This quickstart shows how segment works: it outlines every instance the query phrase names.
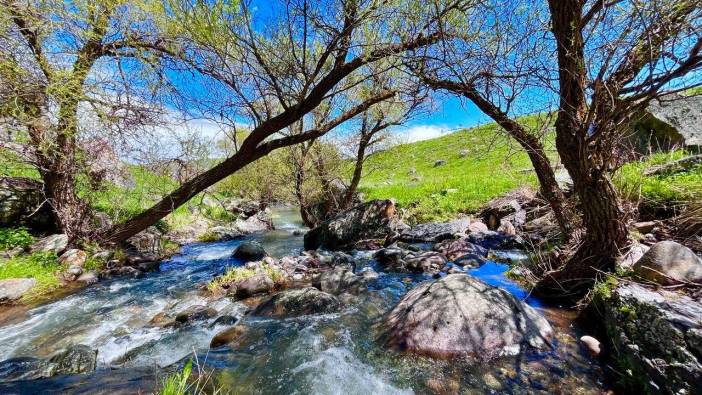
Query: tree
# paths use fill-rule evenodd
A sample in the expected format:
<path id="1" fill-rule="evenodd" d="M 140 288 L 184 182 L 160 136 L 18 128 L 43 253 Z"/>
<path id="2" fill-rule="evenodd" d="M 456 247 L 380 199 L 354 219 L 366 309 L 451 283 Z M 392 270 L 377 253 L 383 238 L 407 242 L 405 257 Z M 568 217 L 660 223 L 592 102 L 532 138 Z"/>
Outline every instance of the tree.
<path id="1" fill-rule="evenodd" d="M 78 177 L 83 168 L 78 141 L 83 119 L 89 113 L 97 117 L 102 124 L 128 123 L 133 128 L 139 124 L 151 122 L 156 110 L 145 102 L 146 98 L 143 94 L 139 100 L 130 101 L 128 86 L 134 82 L 128 78 L 121 80 L 126 84 L 118 90 L 111 74 L 103 79 L 100 74 L 119 68 L 121 74 L 138 71 L 141 66 L 153 67 L 155 63 L 154 50 L 167 45 L 153 28 L 152 15 L 137 4 L 121 0 L 106 0 L 72 3 L 36 1 L 21 2 L 5 0 L 0 3 L 0 25 L 3 37 L 0 41 L 0 99 L 7 128 L 28 137 L 15 139 L 21 143 L 21 150 L 15 150 L 38 169 L 43 181 L 45 195 L 59 229 L 74 239 L 89 233 L 87 221 L 90 217 L 88 205 L 78 196 Z M 135 61 L 122 68 L 124 58 Z"/>
<path id="2" fill-rule="evenodd" d="M 162 218 L 200 192 L 250 163 L 279 148 L 293 145 L 319 137 L 392 95 L 390 91 L 367 99 L 347 111 L 337 113 L 322 127 L 289 136 L 279 136 L 281 131 L 304 118 L 322 103 L 331 103 L 345 88 L 343 82 L 355 75 L 358 81 L 365 79 L 358 76 L 364 66 L 421 49 L 438 41 L 444 32 L 436 26 L 438 22 L 460 8 L 468 6 L 466 1 L 435 1 L 432 7 L 425 7 L 425 2 L 406 1 L 388 2 L 346 0 L 342 1 L 317 3 L 302 0 L 286 2 L 272 11 L 273 15 L 265 22 L 269 29 L 260 29 L 247 5 L 235 9 L 217 2 L 213 4 L 182 2 L 170 4 L 171 11 L 180 20 L 188 45 L 178 54 L 187 58 L 191 69 L 216 85 L 215 90 L 223 91 L 224 103 L 213 110 L 232 120 L 244 116 L 253 126 L 235 154 L 189 180 L 153 206 L 135 217 L 113 227 L 103 238 L 108 242 L 121 242 Z"/>
<path id="3" fill-rule="evenodd" d="M 702 9 L 698 1 L 680 0 L 650 1 L 615 1 L 549 0 L 550 24 L 556 48 L 559 104 L 555 124 L 557 149 L 563 163 L 573 181 L 574 190 L 578 198 L 585 233 L 574 254 L 559 268 L 546 274 L 535 290 L 546 295 L 579 294 L 591 284 L 598 271 L 612 269 L 615 255 L 628 243 L 627 219 L 628 215 L 612 182 L 611 175 L 621 164 L 622 141 L 629 131 L 630 125 L 649 102 L 665 94 L 699 84 L 700 78 L 698 71 L 702 64 Z"/>
<path id="4" fill-rule="evenodd" d="M 465 97 L 495 121 L 520 144 L 530 157 L 540 183 L 541 193 L 549 201 L 568 243 L 564 252 L 551 255 L 555 269 L 545 273 L 534 291 L 547 296 L 579 296 L 592 284 L 599 271 L 612 269 L 614 259 L 628 243 L 628 214 L 610 177 L 627 156 L 623 142 L 631 125 L 650 101 L 669 93 L 700 85 L 699 69 L 702 64 L 701 11 L 698 2 L 685 0 L 593 0 L 549 0 L 543 3 L 523 2 L 483 2 L 484 7 L 471 8 L 453 23 L 464 27 L 457 36 L 445 36 L 441 46 L 410 64 L 429 87 Z M 555 106 L 556 151 L 572 180 L 576 204 L 570 205 L 556 182 L 552 168 L 538 135 L 529 132 L 516 118 L 521 114 L 542 111 L 548 116 Z"/>

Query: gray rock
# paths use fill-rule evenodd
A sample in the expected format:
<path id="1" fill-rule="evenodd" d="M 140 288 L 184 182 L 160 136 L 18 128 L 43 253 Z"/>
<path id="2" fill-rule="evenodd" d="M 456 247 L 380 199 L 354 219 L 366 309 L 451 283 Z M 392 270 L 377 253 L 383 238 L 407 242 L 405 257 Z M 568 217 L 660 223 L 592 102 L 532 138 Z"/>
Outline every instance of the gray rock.
<path id="1" fill-rule="evenodd" d="M 375 260 L 386 268 L 392 271 L 398 271 L 400 272 L 405 271 L 406 262 L 404 261 L 405 257 L 409 254 L 409 252 L 398 247 L 390 247 L 381 249 L 376 252 L 373 257 Z"/>
<path id="2" fill-rule="evenodd" d="M 390 200 L 374 200 L 356 206 L 321 224 L 305 234 L 304 241 L 305 250 L 314 250 L 320 247 L 324 247 L 331 250 L 336 250 L 348 248 L 361 241 L 372 239 L 384 239 L 393 234 L 404 231 L 407 227 L 399 219 L 396 214 L 395 204 Z"/>
<path id="3" fill-rule="evenodd" d="M 702 327 L 702 303 L 698 300 L 670 291 L 653 291 L 635 283 L 626 282 L 619 285 L 608 293 L 599 296 L 597 311 L 603 312 L 607 336 L 606 340 L 612 343 L 608 347 L 613 353 L 613 358 L 619 369 L 630 372 L 622 382 L 628 393 L 652 393 L 689 394 L 702 393 L 702 344 L 700 334 Z"/>
<path id="4" fill-rule="evenodd" d="M 471 242 L 470 242 L 468 238 L 462 238 L 455 240 L 447 240 L 433 246 L 434 250 L 442 254 L 450 261 L 454 261 L 468 254 L 486 257 L 488 252 L 485 248 Z"/>
<path id="5" fill-rule="evenodd" d="M 407 256 L 404 260 L 406 269 L 412 272 L 415 272 L 433 274 L 438 273 L 444 267 L 447 262 L 446 257 L 440 253 L 431 251 L 427 251 L 419 254 Z"/>
<path id="6" fill-rule="evenodd" d="M 379 277 L 379 275 L 373 268 L 369 267 L 365 267 L 360 271 L 359 275 L 364 278 L 367 282 L 376 281 Z"/>
<path id="7" fill-rule="evenodd" d="M 524 241 L 520 236 L 508 235 L 503 233 L 488 231 L 489 232 L 474 233 L 468 234 L 468 240 L 472 243 L 487 249 L 494 250 L 522 249 Z"/>
<path id="8" fill-rule="evenodd" d="M 70 282 L 74 281 L 83 273 L 83 269 L 79 266 L 75 265 L 71 266 L 64 272 L 62 276 L 64 280 Z"/>
<path id="9" fill-rule="evenodd" d="M 259 305 L 251 314 L 255 316 L 284 317 L 291 317 L 305 315 L 330 313 L 338 310 L 340 306 L 339 300 L 333 295 L 320 291 L 316 288 L 312 287 L 307 288 L 287 290 L 274 295 Z"/>
<path id="10" fill-rule="evenodd" d="M 82 267 L 87 260 L 87 255 L 84 251 L 77 249 L 69 249 L 61 255 L 58 259 L 58 263 L 62 265 L 69 266 L 75 266 Z"/>
<path id="11" fill-rule="evenodd" d="M 468 156 L 469 152 L 468 150 L 461 150 L 459 153 L 459 157 L 462 158 L 464 158 Z"/>
<path id="12" fill-rule="evenodd" d="M 553 332 L 547 321 L 533 309 L 506 291 L 486 284 L 478 279 L 462 274 L 451 274 L 441 279 L 423 283 L 408 292 L 382 321 L 383 333 L 381 337 L 388 346 L 432 356 L 452 357 L 463 356 L 481 360 L 488 360 L 505 355 L 516 355 L 528 347 L 543 348 L 548 345 Z"/>
<path id="13" fill-rule="evenodd" d="M 210 343 L 210 348 L 217 348 L 230 343 L 243 336 L 247 331 L 247 327 L 243 325 L 237 325 L 227 329 L 216 334 L 213 338 Z"/>
<path id="14" fill-rule="evenodd" d="M 322 291 L 330 294 L 337 295 L 346 292 L 353 294 L 359 294 L 365 286 L 365 280 L 361 277 L 356 275 L 346 267 L 336 267 L 332 270 L 320 274 L 318 288 Z"/>
<path id="15" fill-rule="evenodd" d="M 455 234 L 463 234 L 468 230 L 471 224 L 471 218 L 462 218 L 450 222 L 442 223 L 433 223 L 421 224 L 405 231 L 400 234 L 399 240 L 406 242 L 437 242 L 448 239 L 453 238 Z"/>
<path id="16" fill-rule="evenodd" d="M 209 232 L 217 236 L 218 240 L 233 240 L 238 238 L 243 235 L 236 227 L 224 226 L 216 226 L 209 229 Z"/>
<path id="17" fill-rule="evenodd" d="M 22 296 L 36 285 L 36 280 L 32 278 L 16 278 L 14 279 L 8 279 L 0 280 L 0 304 L 7 303 L 11 303 L 19 300 Z"/>
<path id="18" fill-rule="evenodd" d="M 156 256 L 160 255 L 162 251 L 161 240 L 162 242 L 163 235 L 156 227 L 152 226 L 128 239 L 127 242 L 131 249 L 141 254 L 148 254 Z"/>
<path id="19" fill-rule="evenodd" d="M 588 352 L 593 356 L 599 356 L 600 352 L 601 352 L 600 341 L 590 336 L 583 336 L 579 339 L 581 343 Z"/>
<path id="20" fill-rule="evenodd" d="M 349 268 L 352 272 L 356 270 L 357 263 L 356 259 L 352 256 L 343 252 L 335 252 L 332 257 L 331 264 L 334 267 L 341 266 Z"/>
<path id="21" fill-rule="evenodd" d="M 638 243 L 634 243 L 628 251 L 622 255 L 618 257 L 616 261 L 618 266 L 624 270 L 628 270 L 632 269 L 633 265 L 651 248 L 643 244 Z"/>
<path id="22" fill-rule="evenodd" d="M 237 259 L 241 260 L 242 262 L 246 262 L 259 261 L 264 258 L 267 254 L 261 244 L 255 241 L 247 241 L 241 243 L 234 251 L 232 256 Z"/>
<path id="23" fill-rule="evenodd" d="M 259 294 L 271 292 L 275 285 L 272 279 L 267 275 L 263 273 L 259 273 L 237 282 L 234 286 L 236 290 L 235 295 L 239 298 L 247 298 Z"/>
<path id="24" fill-rule="evenodd" d="M 442 166 L 446 164 L 446 161 L 444 160 L 436 160 L 434 163 L 434 167 L 438 167 Z"/>
<path id="25" fill-rule="evenodd" d="M 636 133 L 632 136 L 636 146 L 642 151 L 651 145 L 656 149 L 668 150 L 674 147 L 685 146 L 702 146 L 702 130 L 700 126 L 702 122 L 702 96 L 698 95 L 687 97 L 673 94 L 666 96 L 660 100 L 651 101 L 644 116 L 633 126 Z"/>
<path id="26" fill-rule="evenodd" d="M 274 229 L 273 223 L 271 218 L 263 211 L 244 220 L 238 219 L 234 222 L 233 228 L 241 234 L 244 235 L 269 231 Z"/>
<path id="27" fill-rule="evenodd" d="M 67 247 L 68 243 L 68 236 L 64 234 L 54 234 L 39 240 L 33 244 L 29 249 L 33 252 L 41 251 L 44 252 L 52 252 L 58 254 L 62 253 Z"/>
<path id="28" fill-rule="evenodd" d="M 635 274 L 647 280 L 651 281 L 664 285 L 672 285 L 687 282 L 698 283 L 702 283 L 702 260 L 690 249 L 680 244 L 673 241 L 663 241 L 655 244 L 634 264 L 632 268 Z"/>
<path id="29" fill-rule="evenodd" d="M 94 271 L 89 271 L 80 275 L 76 280 L 78 282 L 85 283 L 83 284 L 89 285 L 97 283 L 99 280 L 97 273 Z"/>

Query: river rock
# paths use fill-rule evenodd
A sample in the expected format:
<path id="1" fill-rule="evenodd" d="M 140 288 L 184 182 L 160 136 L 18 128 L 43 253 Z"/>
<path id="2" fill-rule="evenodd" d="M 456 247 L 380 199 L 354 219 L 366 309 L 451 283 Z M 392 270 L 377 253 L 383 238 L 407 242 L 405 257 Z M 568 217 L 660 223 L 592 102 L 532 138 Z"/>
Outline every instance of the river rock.
<path id="1" fill-rule="evenodd" d="M 241 260 L 242 262 L 246 262 L 259 261 L 264 258 L 267 254 L 266 252 L 260 243 L 253 241 L 245 241 L 240 244 L 234 251 L 232 256 L 237 259 Z"/>
<path id="2" fill-rule="evenodd" d="M 331 264 L 333 267 L 337 267 L 341 266 L 347 268 L 353 272 L 356 269 L 357 263 L 356 259 L 352 256 L 346 253 L 342 252 L 336 252 L 332 255 Z"/>
<path id="3" fill-rule="evenodd" d="M 210 348 L 217 348 L 231 343 L 235 340 L 239 338 L 247 332 L 247 327 L 243 325 L 237 325 L 232 327 L 218 333 L 214 336 L 210 343 Z"/>
<path id="4" fill-rule="evenodd" d="M 404 260 L 406 269 L 412 272 L 435 274 L 439 272 L 445 265 L 447 261 L 446 257 L 440 253 L 431 251 L 427 251 L 416 255 L 412 254 L 408 255 Z"/>
<path id="5" fill-rule="evenodd" d="M 78 282 L 88 285 L 94 284 L 98 282 L 99 280 L 98 274 L 94 271 L 90 271 L 83 273 L 75 280 Z"/>
<path id="6" fill-rule="evenodd" d="M 588 352 L 593 356 L 597 356 L 601 353 L 600 341 L 591 336 L 583 336 L 579 339 L 581 343 Z"/>
<path id="7" fill-rule="evenodd" d="M 0 280 L 0 304 L 15 302 L 36 285 L 36 280 L 32 278 L 15 278 L 9 279 Z"/>
<path id="8" fill-rule="evenodd" d="M 233 226 L 240 234 L 245 235 L 249 234 L 267 232 L 265 231 L 273 230 L 274 228 L 271 218 L 263 211 L 244 220 L 240 219 L 236 220 Z"/>
<path id="9" fill-rule="evenodd" d="M 272 296 L 255 308 L 251 314 L 255 316 L 284 317 L 292 317 L 304 315 L 330 313 L 338 310 L 340 303 L 338 299 L 333 295 L 321 291 L 313 287 L 307 287 L 307 288 L 288 290 L 279 293 Z"/>
<path id="10" fill-rule="evenodd" d="M 516 249 L 523 249 L 523 241 L 520 236 L 508 235 L 503 233 L 491 231 L 486 232 L 472 233 L 468 235 L 468 240 L 472 243 L 487 249 L 497 250 Z"/>
<path id="11" fill-rule="evenodd" d="M 69 249 L 61 255 L 58 259 L 58 263 L 62 265 L 69 266 L 75 266 L 82 267 L 87 260 L 87 255 L 84 251 L 77 249 Z"/>
<path id="12" fill-rule="evenodd" d="M 47 360 L 28 357 L 13 358 L 0 362 L 0 381 L 32 380 L 67 374 L 83 374 L 95 371 L 97 360 L 97 350 L 90 349 L 87 345 L 77 345 L 69 348 L 56 354 Z"/>
<path id="13" fill-rule="evenodd" d="M 43 184 L 37 180 L 21 177 L 0 177 L 0 227 L 11 227 L 24 226 L 45 231 L 55 229 L 55 223 L 51 211 L 50 205 L 46 201 L 43 194 Z"/>
<path id="14" fill-rule="evenodd" d="M 239 298 L 247 298 L 259 294 L 271 292 L 274 288 L 275 285 L 273 280 L 265 273 L 259 273 L 239 281 L 234 284 L 231 290 L 235 290 L 235 296 Z"/>
<path id="15" fill-rule="evenodd" d="M 383 331 L 382 338 L 386 345 L 426 355 L 443 357 L 466 356 L 481 360 L 487 360 L 504 355 L 515 355 L 523 351 L 525 347 L 542 348 L 546 347 L 553 332 L 547 321 L 536 311 L 506 291 L 489 285 L 475 278 L 462 274 L 450 274 L 441 279 L 422 283 L 403 296 L 398 303 L 385 317 L 382 324 Z"/>
<path id="16" fill-rule="evenodd" d="M 76 281 L 77 278 L 81 275 L 82 275 L 83 271 L 82 267 L 75 265 L 71 266 L 67 269 L 67 270 L 63 272 L 62 276 L 65 281 L 70 282 Z"/>
<path id="17" fill-rule="evenodd" d="M 194 321 L 203 320 L 213 317 L 217 315 L 217 311 L 215 309 L 202 305 L 193 305 L 180 312 L 176 314 L 175 319 L 176 322 L 183 323 Z"/>
<path id="18" fill-rule="evenodd" d="M 319 277 L 318 284 L 314 284 L 322 291 L 330 294 L 337 295 L 346 292 L 354 294 L 360 293 L 365 286 L 365 280 L 360 276 L 356 275 L 350 270 L 348 268 L 339 266 L 331 270 L 322 273 Z"/>
<path id="19" fill-rule="evenodd" d="M 127 239 L 128 250 L 132 250 L 141 254 L 148 254 L 156 257 L 162 254 L 162 248 L 161 244 L 163 235 L 159 229 L 154 226 L 152 226 Z"/>
<path id="20" fill-rule="evenodd" d="M 486 257 L 488 252 L 485 248 L 470 242 L 467 238 L 458 239 L 458 240 L 447 240 L 433 246 L 434 250 L 442 254 L 450 261 L 454 261 L 461 257 L 470 254 Z"/>
<path id="21" fill-rule="evenodd" d="M 633 266 L 634 273 L 643 278 L 664 285 L 672 285 L 687 282 L 698 283 L 702 283 L 702 260 L 690 249 L 674 241 L 662 241 L 653 245 Z"/>
<path id="22" fill-rule="evenodd" d="M 41 239 L 34 243 L 29 249 L 33 252 L 51 252 L 59 254 L 65 250 L 68 244 L 68 236 L 64 234 L 54 234 Z"/>
<path id="23" fill-rule="evenodd" d="M 621 377 L 627 393 L 642 393 L 697 394 L 702 393 L 702 303 L 699 298 L 692 298 L 678 293 L 661 290 L 655 291 L 635 283 L 627 282 L 617 285 L 607 293 L 599 293 L 596 299 L 596 311 L 602 312 L 608 341 L 612 356 L 620 371 L 629 373 Z"/>
<path id="24" fill-rule="evenodd" d="M 409 253 L 409 252 L 396 246 L 392 246 L 390 247 L 384 248 L 377 251 L 373 256 L 376 261 L 385 267 L 393 271 L 403 271 L 405 267 L 405 263 L 404 259 Z"/>
<path id="25" fill-rule="evenodd" d="M 454 238 L 454 235 L 463 234 L 467 231 L 471 224 L 471 218 L 462 218 L 450 222 L 442 223 L 433 223 L 421 224 L 406 230 L 400 234 L 399 240 L 406 242 L 430 242 L 435 243 L 444 240 Z"/>
<path id="26" fill-rule="evenodd" d="M 390 236 L 403 231 L 408 227 L 398 219 L 394 202 L 390 200 L 373 200 L 354 207 L 319 225 L 305 234 L 304 239 L 305 250 L 315 250 L 322 247 L 332 250 L 346 249 L 362 241 L 376 239 L 385 239 Z"/>

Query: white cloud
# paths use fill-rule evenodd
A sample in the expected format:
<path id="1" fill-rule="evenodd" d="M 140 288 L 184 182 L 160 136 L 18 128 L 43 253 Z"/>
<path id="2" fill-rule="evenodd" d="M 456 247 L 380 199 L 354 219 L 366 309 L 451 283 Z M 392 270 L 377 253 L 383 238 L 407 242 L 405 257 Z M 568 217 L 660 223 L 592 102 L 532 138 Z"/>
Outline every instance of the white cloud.
<path id="1" fill-rule="evenodd" d="M 444 126 L 436 125 L 414 125 L 398 130 L 396 135 L 401 143 L 409 143 L 436 138 L 450 132 L 450 129 Z"/>

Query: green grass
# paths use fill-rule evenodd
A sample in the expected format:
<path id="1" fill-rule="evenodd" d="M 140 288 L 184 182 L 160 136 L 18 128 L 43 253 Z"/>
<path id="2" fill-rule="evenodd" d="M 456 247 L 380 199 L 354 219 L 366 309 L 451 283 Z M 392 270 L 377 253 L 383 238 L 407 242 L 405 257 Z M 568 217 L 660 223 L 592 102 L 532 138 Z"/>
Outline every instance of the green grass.
<path id="1" fill-rule="evenodd" d="M 188 381 L 192 372 L 192 360 L 189 360 L 181 371 L 176 372 L 170 375 L 163 381 L 162 386 L 158 393 L 160 395 L 183 395 L 188 394 L 191 386 Z"/>
<path id="2" fill-rule="evenodd" d="M 0 251 L 11 249 L 17 247 L 25 248 L 29 246 L 33 243 L 33 237 L 26 228 L 21 227 L 17 228 L 0 228 Z"/>
<path id="3" fill-rule="evenodd" d="M 450 219 L 460 213 L 472 213 L 488 201 L 513 189 L 524 185 L 537 186 L 537 181 L 528 157 L 514 140 L 499 131 L 495 123 L 483 126 L 456 132 L 434 139 L 396 146 L 386 151 L 380 152 L 369 157 L 364 168 L 368 174 L 363 178 L 360 189 L 368 199 L 395 199 L 400 208 L 406 210 L 407 221 L 415 223 Z M 524 117 L 521 122 L 535 124 L 535 117 Z M 446 165 L 435 167 L 435 160 L 446 160 Z M 458 154 L 463 150 L 468 150 L 468 155 L 462 158 Z"/>
<path id="4" fill-rule="evenodd" d="M 702 201 L 702 165 L 697 166 L 685 172 L 646 177 L 643 173 L 647 169 L 653 166 L 667 163 L 689 155 L 687 151 L 679 150 L 669 153 L 658 153 L 642 161 L 628 163 L 615 174 L 614 181 L 623 197 L 631 201 L 641 201 L 651 206 L 671 206 L 684 205 L 690 202 L 697 202 Z"/>
<path id="5" fill-rule="evenodd" d="M 58 264 L 56 254 L 48 252 L 37 252 L 27 255 L 21 255 L 8 259 L 4 259 L 0 260 L 0 280 L 14 278 L 34 278 L 37 282 L 36 286 L 30 290 L 30 292 L 23 297 L 29 301 L 34 297 L 40 296 L 50 292 L 60 287 L 60 282 L 57 276 L 62 267 Z"/>
<path id="6" fill-rule="evenodd" d="M 273 280 L 273 282 L 277 283 L 283 280 L 283 274 L 278 271 L 267 264 L 263 263 L 258 268 L 234 267 L 230 268 L 222 275 L 212 280 L 207 286 L 208 290 L 215 291 L 223 286 L 221 285 L 237 282 L 251 277 L 260 272 L 257 269 L 259 268 Z"/>

